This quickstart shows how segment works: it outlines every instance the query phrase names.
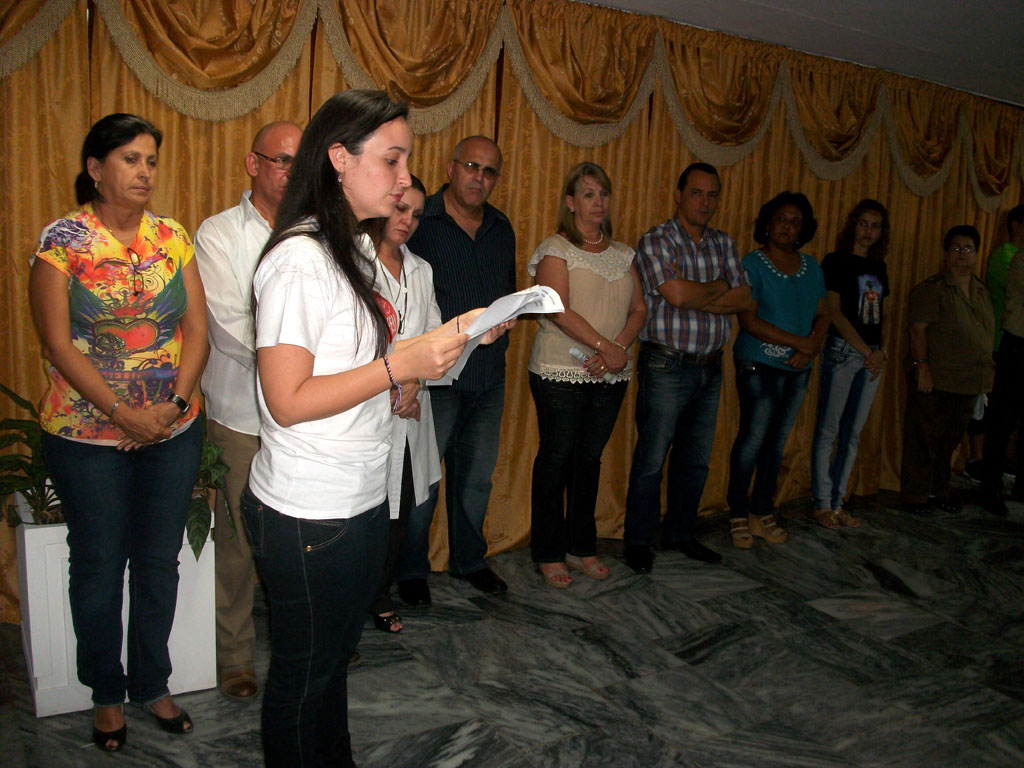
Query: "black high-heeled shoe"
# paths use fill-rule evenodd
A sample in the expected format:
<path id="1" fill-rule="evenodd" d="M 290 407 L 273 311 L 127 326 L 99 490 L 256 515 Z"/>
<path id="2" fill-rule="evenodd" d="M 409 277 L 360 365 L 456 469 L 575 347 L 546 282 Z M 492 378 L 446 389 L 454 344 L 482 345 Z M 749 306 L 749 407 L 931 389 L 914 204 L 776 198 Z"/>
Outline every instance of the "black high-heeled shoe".
<path id="1" fill-rule="evenodd" d="M 103 731 L 94 726 L 92 733 L 92 738 L 97 747 L 106 752 L 115 752 L 120 750 L 126 741 L 127 726 L 125 725 L 114 731 Z"/>
<path id="2" fill-rule="evenodd" d="M 126 740 L 127 727 L 125 721 L 119 729 L 111 731 L 104 731 L 97 728 L 94 721 L 92 734 L 92 738 L 95 744 L 102 750 L 108 752 L 115 752 L 120 750 L 123 746 Z"/>
<path id="3" fill-rule="evenodd" d="M 142 709 L 153 716 L 161 729 L 168 733 L 180 735 L 190 734 L 194 729 L 193 723 L 185 710 L 179 708 L 179 714 L 170 718 L 164 718 L 156 714 L 153 710 L 150 705 L 144 705 Z"/>

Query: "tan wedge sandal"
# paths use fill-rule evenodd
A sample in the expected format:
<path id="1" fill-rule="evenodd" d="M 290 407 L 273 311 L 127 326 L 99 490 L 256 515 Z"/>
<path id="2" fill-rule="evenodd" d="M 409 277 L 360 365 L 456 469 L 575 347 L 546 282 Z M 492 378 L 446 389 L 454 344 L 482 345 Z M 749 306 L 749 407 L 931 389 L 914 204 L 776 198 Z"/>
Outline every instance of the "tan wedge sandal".
<path id="1" fill-rule="evenodd" d="M 752 535 L 760 537 L 771 543 L 783 543 L 787 538 L 787 532 L 778 525 L 773 514 L 769 514 L 759 517 L 752 515 L 748 515 L 749 528 Z"/>
<path id="2" fill-rule="evenodd" d="M 751 548 L 753 544 L 753 538 L 749 528 L 747 519 L 743 518 L 734 518 L 730 520 L 730 532 L 733 545 L 738 548 L 747 549 Z"/>

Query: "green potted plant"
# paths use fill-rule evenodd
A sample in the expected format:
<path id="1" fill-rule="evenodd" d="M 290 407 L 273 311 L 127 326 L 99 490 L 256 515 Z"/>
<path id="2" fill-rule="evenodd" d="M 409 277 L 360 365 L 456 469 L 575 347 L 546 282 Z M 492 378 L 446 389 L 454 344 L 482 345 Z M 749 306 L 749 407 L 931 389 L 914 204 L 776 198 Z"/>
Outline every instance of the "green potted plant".
<path id="1" fill-rule="evenodd" d="M 24 512 L 30 517 L 26 522 L 42 525 L 64 522 L 60 504 L 49 482 L 49 474 L 43 459 L 41 447 L 42 431 L 38 421 L 38 409 L 30 402 L 0 383 L 0 390 L 7 398 L 29 414 L 29 418 L 7 418 L 0 420 L 0 451 L 15 446 L 26 448 L 26 452 L 6 453 L 0 457 L 0 498 L 10 498 L 19 492 L 24 500 Z M 8 519 L 12 526 L 24 522 L 14 508 L 14 503 L 8 503 Z"/>

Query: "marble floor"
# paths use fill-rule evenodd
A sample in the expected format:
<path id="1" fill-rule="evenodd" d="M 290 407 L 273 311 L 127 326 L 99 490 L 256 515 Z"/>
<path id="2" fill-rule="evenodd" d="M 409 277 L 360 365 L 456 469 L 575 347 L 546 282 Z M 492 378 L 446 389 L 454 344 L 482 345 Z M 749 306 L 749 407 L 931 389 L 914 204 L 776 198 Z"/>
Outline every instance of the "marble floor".
<path id="1" fill-rule="evenodd" d="M 362 660 L 350 673 L 350 720 L 357 761 L 362 768 L 601 766 L 744 768 L 860 766 L 1019 768 L 1024 760 L 1024 506 L 1012 504 L 1010 520 L 996 519 L 969 504 L 958 514 L 898 512 L 893 496 L 884 494 L 856 506 L 865 526 L 832 533 L 812 523 L 807 503 L 788 504 L 781 513 L 791 538 L 777 547 L 757 539 L 752 550 L 740 551 L 728 544 L 724 516 L 701 519 L 701 539 L 726 557 L 723 566 L 700 565 L 676 553 L 658 553 L 652 574 L 636 575 L 621 562 L 619 541 L 601 541 L 612 576 L 602 583 L 579 576 L 568 591 L 545 588 L 524 550 L 498 555 L 492 565 L 510 584 L 508 596 L 486 597 L 443 574 L 432 574 L 433 608 L 402 611 L 406 629 L 390 637 L 368 626 L 360 646 Z M 234 704 L 212 690 L 178 697 L 197 723 L 192 737 L 167 736 L 135 709 L 128 713 L 129 739 L 123 752 L 111 758 L 90 746 L 88 712 L 38 719 L 33 716 L 16 626 L 0 626 L 0 749 L 4 768 L 83 766 L 260 766 L 259 704 Z M 267 667 L 266 610 L 259 610 L 261 671 Z"/>

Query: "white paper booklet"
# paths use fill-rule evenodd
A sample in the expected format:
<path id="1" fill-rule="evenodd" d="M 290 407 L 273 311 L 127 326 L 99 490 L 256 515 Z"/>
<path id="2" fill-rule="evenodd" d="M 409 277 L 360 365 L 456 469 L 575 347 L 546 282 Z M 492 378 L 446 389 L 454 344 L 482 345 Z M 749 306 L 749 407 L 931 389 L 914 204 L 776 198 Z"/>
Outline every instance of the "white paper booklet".
<path id="1" fill-rule="evenodd" d="M 445 376 L 438 380 L 426 382 L 431 386 L 450 385 L 457 379 L 470 355 L 479 344 L 483 334 L 500 324 L 524 314 L 544 314 L 565 312 L 564 306 L 557 292 L 552 287 L 536 285 L 521 291 L 501 297 L 485 309 L 464 332 L 470 337 L 463 352 L 458 360 Z"/>

